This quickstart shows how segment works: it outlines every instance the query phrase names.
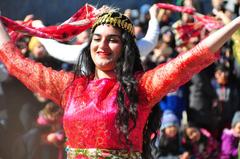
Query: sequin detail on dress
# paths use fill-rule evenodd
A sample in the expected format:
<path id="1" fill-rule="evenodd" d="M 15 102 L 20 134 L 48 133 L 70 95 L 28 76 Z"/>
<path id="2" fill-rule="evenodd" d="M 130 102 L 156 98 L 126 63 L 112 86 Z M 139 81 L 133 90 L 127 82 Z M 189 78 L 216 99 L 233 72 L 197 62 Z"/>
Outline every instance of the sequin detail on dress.
<path id="1" fill-rule="evenodd" d="M 141 159 L 141 153 L 139 152 L 130 152 L 126 150 L 117 150 L 99 149 L 94 149 L 96 148 L 88 149 L 76 149 L 67 147 L 66 149 L 67 153 L 67 159 L 85 159 L 87 156 L 87 158 L 96 159 Z"/>

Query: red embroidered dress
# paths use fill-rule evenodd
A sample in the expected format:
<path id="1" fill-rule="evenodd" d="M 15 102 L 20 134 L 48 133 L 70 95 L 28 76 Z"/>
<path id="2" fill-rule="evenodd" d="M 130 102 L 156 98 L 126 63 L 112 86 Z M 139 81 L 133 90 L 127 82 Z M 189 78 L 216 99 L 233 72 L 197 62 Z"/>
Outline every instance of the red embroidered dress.
<path id="1" fill-rule="evenodd" d="M 47 68 L 40 64 L 23 57 L 18 49 L 10 41 L 1 47 L 0 54 L 0 59 L 6 66 L 10 74 L 15 76 L 30 89 L 34 92 L 38 92 L 50 99 L 59 105 L 65 110 L 63 122 L 65 131 L 67 138 L 68 154 L 69 158 L 76 158 L 80 159 L 87 158 L 104 158 L 103 156 L 108 154 L 112 150 L 126 150 L 130 147 L 125 143 L 119 142 L 119 135 L 115 123 L 115 118 L 118 108 L 116 99 L 119 83 L 114 79 L 101 79 L 88 81 L 86 77 L 78 77 L 73 82 L 73 73 L 61 71 L 57 71 Z M 189 52 L 184 53 L 167 63 L 159 66 L 149 71 L 136 74 L 136 78 L 138 82 L 139 103 L 138 104 L 138 117 L 136 127 L 129 136 L 133 144 L 133 151 L 140 153 L 142 150 L 142 140 L 143 129 L 150 111 L 153 106 L 165 95 L 170 91 L 174 90 L 189 80 L 193 74 L 197 73 L 202 69 L 206 67 L 217 59 L 217 55 L 210 52 L 208 48 L 203 48 L 201 43 Z M 95 157 L 88 157 L 91 150 L 94 150 Z M 97 154 L 99 149 L 102 150 Z M 102 156 L 96 157 L 100 154 Z M 125 158 L 131 158 L 129 156 Z"/>

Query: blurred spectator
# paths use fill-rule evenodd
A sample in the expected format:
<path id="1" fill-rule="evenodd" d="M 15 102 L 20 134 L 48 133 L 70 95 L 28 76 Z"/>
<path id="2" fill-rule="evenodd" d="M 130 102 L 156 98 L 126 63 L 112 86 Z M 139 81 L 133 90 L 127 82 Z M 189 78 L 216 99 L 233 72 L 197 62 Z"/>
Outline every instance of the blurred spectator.
<path id="1" fill-rule="evenodd" d="M 203 7 L 203 3 L 206 1 L 200 0 L 176 0 L 176 5 L 189 7 L 194 8 L 196 8 L 197 12 L 203 13 L 204 12 Z M 209 3 L 207 0 L 206 3 Z"/>
<path id="2" fill-rule="evenodd" d="M 143 65 L 144 70 L 148 70 L 155 67 L 159 64 L 166 62 L 170 59 L 171 59 L 171 55 L 173 54 L 173 51 L 171 47 L 169 47 L 167 43 L 160 40 L 159 40 L 157 45 L 150 54 L 149 54 L 143 58 L 142 57 Z"/>
<path id="3" fill-rule="evenodd" d="M 220 138 L 222 130 L 225 128 L 230 128 L 231 122 L 233 116 L 235 111 L 239 110 L 239 104 L 240 106 L 239 97 L 239 90 L 234 82 L 235 81 L 230 81 L 230 73 L 229 68 L 228 68 L 222 64 L 220 64 L 216 67 L 214 77 L 211 82 L 214 89 L 216 93 L 218 98 L 217 99 L 213 104 L 214 110 L 216 114 L 215 115 L 219 117 L 218 131 L 219 131 L 218 137 Z"/>
<path id="4" fill-rule="evenodd" d="M 47 103 L 50 101 L 45 98 L 36 93 L 35 93 L 33 98 L 30 100 L 26 100 L 24 104 L 23 104 L 21 109 L 19 113 L 19 118 L 24 129 L 24 132 L 26 132 L 35 126 L 35 122 L 38 116 L 38 112 L 42 109 L 43 109 L 46 104 Z"/>
<path id="5" fill-rule="evenodd" d="M 140 13 L 138 12 L 141 12 L 137 9 L 127 9 L 124 11 L 124 15 L 128 17 L 128 18 L 132 20 L 133 23 L 135 21 L 133 20 L 138 20 L 140 23 Z"/>
<path id="6" fill-rule="evenodd" d="M 157 16 L 159 21 L 159 27 L 162 28 L 164 26 L 171 26 L 171 25 L 175 20 L 172 19 L 172 11 L 168 10 L 160 9 Z"/>
<path id="7" fill-rule="evenodd" d="M 149 8 L 150 10 L 151 5 L 149 4 L 143 4 L 140 8 L 140 19 L 139 17 L 141 25 L 141 26 L 143 30 L 144 33 L 148 32 L 147 31 L 148 26 L 148 22 L 150 19 Z"/>
<path id="8" fill-rule="evenodd" d="M 171 53 L 169 57 L 172 58 L 176 57 L 178 54 L 178 52 L 176 50 L 176 46 L 175 37 L 171 27 L 169 26 L 163 26 L 162 28 L 161 26 L 160 33 L 160 37 L 162 40 L 164 42 L 169 45 L 167 46 L 171 49 Z"/>
<path id="9" fill-rule="evenodd" d="M 211 79 L 213 75 L 214 65 L 210 66 L 199 73 L 195 75 L 194 75 L 189 84 L 189 107 L 187 110 L 188 120 L 196 126 L 202 128 L 204 128 L 208 130 L 213 133 L 216 129 L 218 125 L 219 120 L 214 116 L 213 111 L 213 103 L 217 98 L 216 92 L 214 90 L 211 84 Z"/>
<path id="10" fill-rule="evenodd" d="M 60 70 L 61 68 L 62 63 L 59 61 L 49 56 L 48 55 L 48 54 L 45 48 L 36 37 L 32 37 L 29 42 L 28 46 L 29 52 L 30 50 L 29 57 L 30 58 L 36 61 L 41 63 L 45 66 L 50 67 L 56 70 Z"/>
<path id="11" fill-rule="evenodd" d="M 185 150 L 189 152 L 191 156 L 191 158 L 198 159 L 219 159 L 219 145 L 217 141 L 211 135 L 206 129 L 196 127 L 190 124 L 190 125 L 185 127 L 183 131 L 183 136 L 182 143 Z"/>
<path id="12" fill-rule="evenodd" d="M 124 15 L 128 17 L 130 20 L 132 16 L 132 14 L 131 9 L 127 9 L 124 11 Z"/>
<path id="13" fill-rule="evenodd" d="M 31 37 L 27 36 L 24 36 L 22 37 L 16 41 L 16 44 L 17 46 L 21 51 L 24 56 L 27 57 L 29 56 L 28 44 Z"/>
<path id="14" fill-rule="evenodd" d="M 61 126 L 62 124 L 61 120 L 63 113 L 63 112 L 60 107 L 57 106 L 51 102 L 50 101 L 39 113 L 39 114 L 38 118 L 36 122 L 36 126 L 32 128 L 21 136 L 19 136 L 15 142 L 13 149 L 12 159 L 15 159 L 17 155 L 19 159 L 63 159 L 63 153 L 58 152 L 63 150 L 64 137 L 63 130 L 61 134 L 57 133 L 58 131 L 62 130 Z"/>
<path id="15" fill-rule="evenodd" d="M 138 40 L 144 37 L 145 33 L 143 32 L 141 24 L 139 19 L 135 19 L 133 22 L 134 26 L 134 32 L 137 40 Z"/>
<path id="16" fill-rule="evenodd" d="M 90 30 L 86 30 L 77 35 L 73 43 L 73 44 L 80 45 L 88 41 L 90 36 Z"/>
<path id="17" fill-rule="evenodd" d="M 239 89 L 240 73 L 240 52 L 239 54 L 240 46 L 240 30 L 238 30 L 233 34 L 232 39 L 233 40 L 227 43 L 229 45 L 225 45 L 222 50 L 223 53 L 225 50 L 225 54 L 222 54 L 222 56 L 219 62 L 222 63 L 230 68 L 230 77 L 229 77 L 231 80 L 236 78 L 238 86 Z M 231 18 L 226 12 L 218 11 L 215 10 L 214 13 L 224 24 L 228 24 L 231 20 Z"/>
<path id="18" fill-rule="evenodd" d="M 3 145 L 4 149 L 3 153 L 1 151 L 0 153 L 5 155 L 5 159 L 10 159 L 11 151 L 12 147 L 14 144 L 13 143 L 17 136 L 21 135 L 25 131 L 21 121 L 19 118 L 20 113 L 26 103 L 30 102 L 33 100 L 35 100 L 32 92 L 30 91 L 25 87 L 15 78 L 11 76 L 9 76 L 8 80 L 2 83 L 3 88 L 5 96 L 6 108 L 6 117 L 7 115 L 6 123 L 4 131 L 4 138 L 0 141 L 5 144 Z"/>
<path id="19" fill-rule="evenodd" d="M 176 50 L 180 53 L 185 52 L 192 48 L 200 39 L 197 38 L 199 37 L 193 37 L 190 35 L 187 40 L 185 40 L 181 37 L 182 33 L 178 31 L 177 27 L 181 27 L 194 22 L 194 20 L 192 16 L 192 15 L 186 13 L 182 13 L 181 15 L 181 19 L 177 20 L 172 26 L 175 37 Z"/>
<path id="20" fill-rule="evenodd" d="M 158 149 L 158 151 L 153 151 L 155 150 L 153 147 L 152 152 L 153 156 L 157 159 L 168 159 L 166 158 L 176 159 L 181 158 L 182 153 L 181 148 L 179 134 L 179 121 L 176 116 L 173 112 L 169 110 L 165 110 L 162 117 L 160 131 L 155 141 L 154 141 L 152 146 L 155 146 L 156 149 Z"/>

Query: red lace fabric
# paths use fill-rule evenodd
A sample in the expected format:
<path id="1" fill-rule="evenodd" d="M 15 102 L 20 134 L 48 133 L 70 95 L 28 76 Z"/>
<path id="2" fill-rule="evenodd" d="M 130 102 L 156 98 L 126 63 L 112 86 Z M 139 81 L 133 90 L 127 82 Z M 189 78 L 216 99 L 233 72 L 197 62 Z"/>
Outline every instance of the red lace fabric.
<path id="1" fill-rule="evenodd" d="M 164 64 L 160 65 L 153 69 L 147 72 L 141 74 L 137 76 L 139 83 L 139 91 L 138 91 L 140 95 L 139 99 L 145 99 L 145 105 L 149 105 L 151 106 L 158 102 L 160 99 L 168 93 L 176 90 L 180 86 L 184 84 L 191 79 L 192 75 L 199 73 L 200 71 L 208 66 L 218 59 L 219 55 L 218 53 L 211 53 L 211 51 L 200 43 L 194 47 L 194 48 L 187 52 L 179 54 L 177 57 Z"/>
<path id="2" fill-rule="evenodd" d="M 119 136 L 118 131 L 115 125 L 115 119 L 118 108 L 116 99 L 117 95 L 117 91 L 119 87 L 119 83 L 114 79 L 107 79 L 89 80 L 85 77 L 79 77 L 72 82 L 74 74 L 61 71 L 59 72 L 51 69 L 27 59 L 23 58 L 11 42 L 9 42 L 2 46 L 0 53 L 0 59 L 7 67 L 10 73 L 15 76 L 25 84 L 30 89 L 35 92 L 39 92 L 50 99 L 59 104 L 63 96 L 62 108 L 63 107 L 65 111 L 64 116 L 64 128 L 68 139 L 67 142 L 68 147 L 75 148 L 88 148 L 111 149 L 117 150 L 120 149 L 127 149 L 130 147 L 127 144 L 119 141 Z M 165 95 L 170 91 L 177 89 L 181 85 L 188 81 L 193 75 L 213 62 L 217 59 L 216 54 L 210 53 L 209 48 L 203 48 L 201 44 L 190 51 L 182 54 L 165 64 L 159 66 L 154 69 L 144 73 L 138 73 L 136 77 L 139 83 L 138 88 L 139 95 L 138 114 L 138 119 L 135 128 L 130 135 L 130 139 L 133 145 L 133 151 L 142 152 L 142 137 L 143 129 L 152 106 L 160 100 Z"/>

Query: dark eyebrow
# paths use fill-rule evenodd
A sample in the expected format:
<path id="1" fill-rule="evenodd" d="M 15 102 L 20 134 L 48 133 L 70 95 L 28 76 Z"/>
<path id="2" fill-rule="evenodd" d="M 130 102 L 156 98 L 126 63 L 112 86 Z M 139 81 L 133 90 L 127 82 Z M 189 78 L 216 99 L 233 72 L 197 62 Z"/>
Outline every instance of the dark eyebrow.
<path id="1" fill-rule="evenodd" d="M 117 37 L 121 39 L 121 36 L 117 34 L 110 34 L 107 36 L 111 38 L 112 37 Z M 99 36 L 100 38 L 101 34 L 94 33 L 93 36 Z"/>

